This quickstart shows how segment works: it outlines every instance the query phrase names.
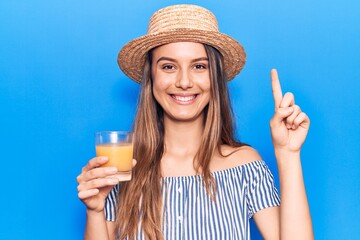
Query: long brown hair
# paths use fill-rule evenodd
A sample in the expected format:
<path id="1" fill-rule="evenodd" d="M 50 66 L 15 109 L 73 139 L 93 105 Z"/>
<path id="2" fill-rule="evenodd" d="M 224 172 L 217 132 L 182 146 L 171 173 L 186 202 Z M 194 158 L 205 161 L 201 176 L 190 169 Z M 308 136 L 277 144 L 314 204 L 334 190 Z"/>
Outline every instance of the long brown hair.
<path id="1" fill-rule="evenodd" d="M 139 222 L 147 239 L 156 240 L 163 239 L 162 228 L 162 214 L 161 175 L 160 163 L 164 150 L 164 132 L 163 111 L 161 107 L 154 98 L 152 90 L 151 67 L 151 50 L 146 59 L 142 81 L 142 85 L 134 127 L 135 136 L 134 151 L 134 158 L 138 161 L 133 170 L 132 180 L 121 184 L 118 198 L 117 223 L 116 221 L 117 230 L 116 234 L 119 239 L 128 238 L 133 240 L 139 227 Z M 202 174 L 206 189 L 214 201 L 216 190 L 215 181 L 209 169 L 210 162 L 216 150 L 222 155 L 220 147 L 223 143 L 235 147 L 244 146 L 244 144 L 236 141 L 234 137 L 234 129 L 232 117 L 232 111 L 227 88 L 227 78 L 226 78 L 221 54 L 214 48 L 204 44 L 209 61 L 210 71 L 211 91 L 211 95 L 209 103 L 204 110 L 204 129 L 201 144 L 197 153 L 194 159 L 194 168 L 198 174 Z"/>

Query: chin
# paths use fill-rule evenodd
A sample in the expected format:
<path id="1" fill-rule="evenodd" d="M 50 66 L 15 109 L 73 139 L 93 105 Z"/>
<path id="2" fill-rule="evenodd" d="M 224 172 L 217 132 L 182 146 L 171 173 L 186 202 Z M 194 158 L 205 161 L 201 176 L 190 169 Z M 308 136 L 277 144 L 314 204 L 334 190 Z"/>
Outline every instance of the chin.
<path id="1" fill-rule="evenodd" d="M 176 121 L 190 122 L 195 121 L 201 119 L 201 120 L 203 119 L 203 115 L 202 113 L 198 114 L 182 114 L 176 113 L 178 114 L 173 114 L 167 115 L 171 120 Z"/>

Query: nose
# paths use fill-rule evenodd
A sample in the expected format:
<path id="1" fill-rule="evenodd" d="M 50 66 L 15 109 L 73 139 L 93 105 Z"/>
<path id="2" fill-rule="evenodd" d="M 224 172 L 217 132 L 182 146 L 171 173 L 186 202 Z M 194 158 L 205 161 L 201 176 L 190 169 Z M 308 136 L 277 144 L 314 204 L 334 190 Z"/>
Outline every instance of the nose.
<path id="1" fill-rule="evenodd" d="M 185 90 L 189 88 L 193 87 L 193 82 L 190 74 L 186 71 L 181 71 L 178 77 L 177 76 L 177 81 L 175 82 L 175 86 L 177 87 Z"/>

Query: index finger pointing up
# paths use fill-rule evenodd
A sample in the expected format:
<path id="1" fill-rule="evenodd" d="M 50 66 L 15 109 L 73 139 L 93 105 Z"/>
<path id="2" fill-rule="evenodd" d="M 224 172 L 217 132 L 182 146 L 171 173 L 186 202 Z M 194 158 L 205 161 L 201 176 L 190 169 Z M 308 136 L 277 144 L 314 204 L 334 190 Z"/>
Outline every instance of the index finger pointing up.
<path id="1" fill-rule="evenodd" d="M 272 69 L 271 71 L 272 89 L 273 96 L 274 100 L 275 108 L 277 108 L 279 107 L 283 97 L 282 92 L 282 91 L 280 83 L 278 76 L 277 70 L 276 69 Z"/>

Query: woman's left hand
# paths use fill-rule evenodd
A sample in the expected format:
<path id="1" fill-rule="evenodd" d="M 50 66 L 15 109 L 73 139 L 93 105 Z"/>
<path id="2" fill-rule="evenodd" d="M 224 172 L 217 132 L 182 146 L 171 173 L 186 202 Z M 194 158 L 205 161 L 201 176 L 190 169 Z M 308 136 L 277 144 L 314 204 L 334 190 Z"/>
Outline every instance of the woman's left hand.
<path id="1" fill-rule="evenodd" d="M 290 93 L 283 95 L 280 83 L 276 69 L 271 70 L 272 88 L 275 106 L 275 113 L 270 122 L 270 124 L 272 139 L 275 151 L 300 152 L 301 147 L 305 140 L 307 135 L 310 124 L 310 120 L 308 116 L 303 112 L 301 110 L 299 106 L 295 104 L 294 94 Z"/>

